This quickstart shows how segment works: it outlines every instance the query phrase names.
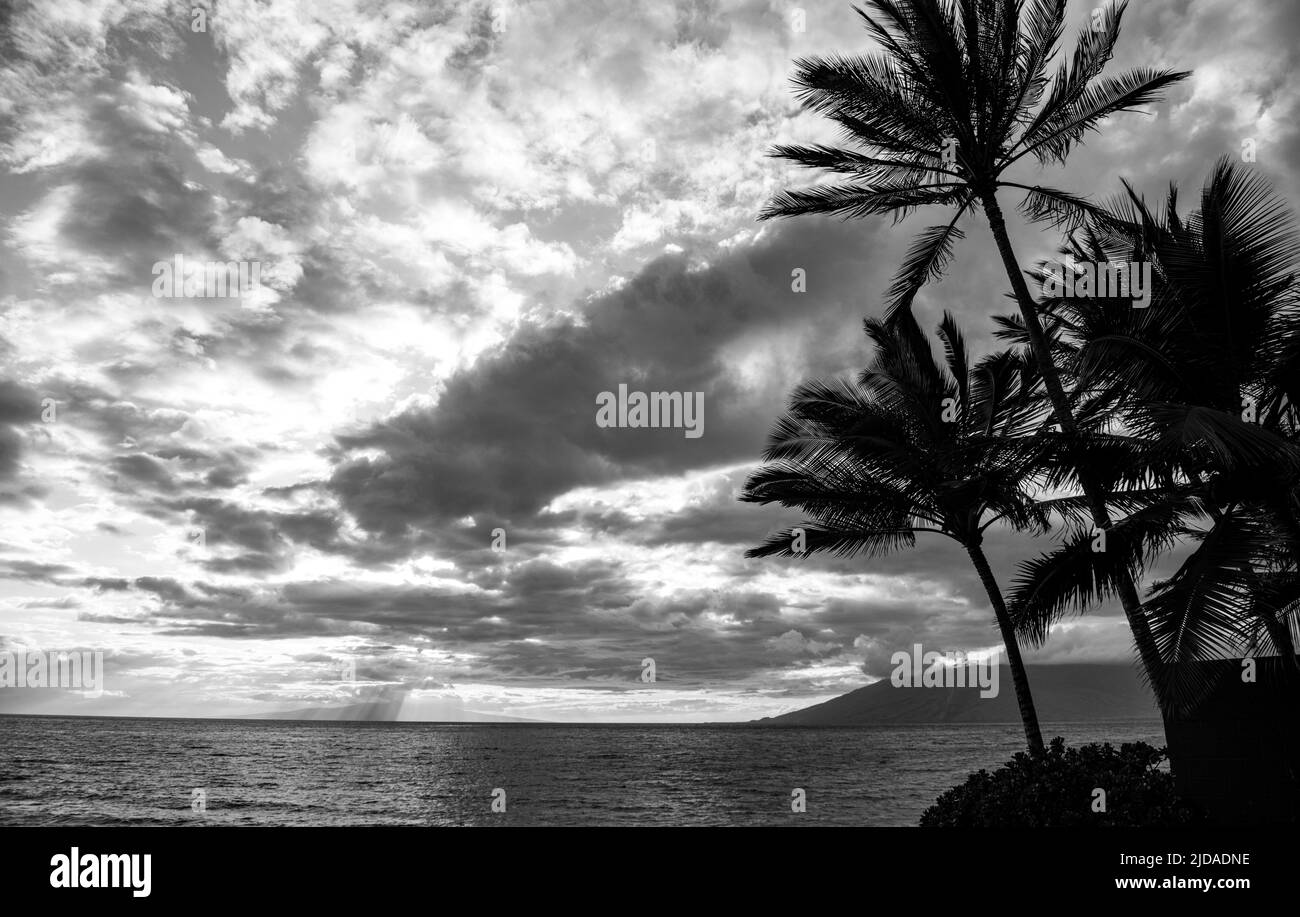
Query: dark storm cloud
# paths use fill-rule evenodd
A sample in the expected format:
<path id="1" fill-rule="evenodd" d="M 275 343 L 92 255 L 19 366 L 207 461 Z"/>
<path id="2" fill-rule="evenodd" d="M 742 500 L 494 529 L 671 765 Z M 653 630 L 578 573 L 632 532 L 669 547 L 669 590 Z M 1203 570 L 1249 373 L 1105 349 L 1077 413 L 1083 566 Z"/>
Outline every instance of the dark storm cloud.
<path id="1" fill-rule="evenodd" d="M 323 511 L 280 512 L 251 508 L 235 502 L 204 496 L 189 496 L 179 499 L 162 501 L 148 506 L 148 511 L 176 519 L 186 519 L 191 529 L 202 532 L 205 551 L 198 562 L 211 572 L 261 574 L 285 569 L 291 564 L 295 545 L 307 546 L 324 551 L 334 550 L 338 545 L 340 522 L 333 512 Z"/>
<path id="2" fill-rule="evenodd" d="M 40 496 L 41 490 L 36 484 L 24 483 L 18 481 L 26 439 L 23 428 L 38 422 L 41 408 L 39 394 L 30 389 L 11 380 L 0 379 L 0 505 L 6 505 L 16 509 L 29 505 L 32 497 Z"/>
<path id="3" fill-rule="evenodd" d="M 148 289 L 153 283 L 152 265 L 170 259 L 175 252 L 215 251 L 218 241 L 213 232 L 218 220 L 210 191 L 187 185 L 185 173 L 177 164 L 178 143 L 171 134 L 150 129 L 125 112 L 124 83 L 105 79 L 93 91 L 99 101 L 88 108 L 87 125 L 111 156 L 85 158 L 63 169 L 60 176 L 73 190 L 73 198 L 59 232 L 84 252 L 111 256 L 114 272 L 100 280 L 135 290 Z"/>
<path id="4" fill-rule="evenodd" d="M 18 424 L 33 423 L 40 419 L 40 395 L 33 390 L 12 380 L 0 379 L 0 424 Z"/>
<path id="5" fill-rule="evenodd" d="M 82 580 L 80 584 L 97 592 L 118 592 L 125 591 L 130 588 L 131 583 L 127 578 L 113 577 L 87 577 Z"/>
<path id="6" fill-rule="evenodd" d="M 50 584 L 60 584 L 60 578 L 74 572 L 74 568 L 63 564 L 8 558 L 0 558 L 0 578 Z"/>
<path id="7" fill-rule="evenodd" d="M 136 579 L 133 584 L 136 589 L 150 593 L 167 602 L 184 604 L 190 600 L 190 596 L 185 587 L 174 579 L 158 577 L 142 577 Z"/>
<path id="8" fill-rule="evenodd" d="M 173 475 L 160 461 L 148 455 L 138 453 L 130 455 L 116 457 L 110 461 L 108 475 L 116 485 L 121 478 L 126 479 L 123 483 L 125 489 L 133 491 L 140 485 L 145 485 L 160 491 L 174 491 L 177 486 Z"/>
<path id="9" fill-rule="evenodd" d="M 397 534 L 410 525 L 443 525 L 462 516 L 484 514 L 504 520 L 526 517 L 572 487 L 708 467 L 755 455 L 792 367 L 759 361 L 760 378 L 742 380 L 728 358 L 739 359 L 766 340 L 779 342 L 798 375 L 826 366 L 842 354 L 841 334 L 828 327 L 871 309 L 862 291 L 879 285 L 858 260 L 874 245 L 880 229 L 813 221 L 794 232 L 783 226 L 754 248 L 723 255 L 708 268 L 693 271 L 686 256 L 665 256 L 649 264 L 622 289 L 595 301 L 581 317 L 523 329 L 501 348 L 450 379 L 435 408 L 407 412 L 355 436 L 342 436 L 331 487 L 366 530 Z M 597 394 L 616 391 L 623 382 L 633 391 L 704 392 L 704 434 L 698 439 L 684 438 L 682 429 L 599 429 L 595 422 Z M 791 292 L 791 270 L 807 271 L 808 293 Z M 352 451 L 382 449 L 380 458 L 351 457 Z"/>

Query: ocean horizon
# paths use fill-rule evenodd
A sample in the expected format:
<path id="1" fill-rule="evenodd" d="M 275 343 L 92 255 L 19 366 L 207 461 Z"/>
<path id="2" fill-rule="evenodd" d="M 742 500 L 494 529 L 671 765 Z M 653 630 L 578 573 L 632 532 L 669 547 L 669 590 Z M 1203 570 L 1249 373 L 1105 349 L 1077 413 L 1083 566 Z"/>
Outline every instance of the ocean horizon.
<path id="1" fill-rule="evenodd" d="M 675 825 L 912 826 L 936 797 L 976 770 L 996 768 L 1025 747 L 1020 724 L 951 724 L 844 726 L 789 726 L 752 723 L 682 724 L 610 723 L 462 723 L 52 716 L 0 714 L 7 740 L 0 752 L 0 825 L 49 826 L 471 826 L 635 826 Z M 1045 724 L 1045 736 L 1063 735 L 1070 745 L 1092 742 L 1164 744 L 1160 721 L 1121 721 Z"/>

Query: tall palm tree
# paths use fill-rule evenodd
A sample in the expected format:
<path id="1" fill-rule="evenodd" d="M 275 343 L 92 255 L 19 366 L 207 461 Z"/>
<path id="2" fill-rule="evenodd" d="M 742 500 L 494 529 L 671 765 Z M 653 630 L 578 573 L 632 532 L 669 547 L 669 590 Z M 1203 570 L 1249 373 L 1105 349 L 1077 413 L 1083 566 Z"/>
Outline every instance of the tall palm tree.
<path id="1" fill-rule="evenodd" d="M 1038 383 L 1036 368 L 1009 352 L 994 354 L 972 366 L 962 334 L 949 314 L 937 329 L 945 350 L 945 362 L 936 361 L 927 338 L 907 309 L 888 323 L 868 318 L 865 331 L 877 348 L 875 358 L 854 385 L 846 380 L 806 383 L 794 393 L 787 414 L 776 423 L 764 455 L 765 465 L 749 478 L 741 495 L 743 501 L 798 508 L 808 514 L 798 533 L 788 529 L 747 552 L 750 557 L 829 551 L 844 556 L 876 556 L 914 544 L 917 532 L 938 533 L 963 545 L 988 596 L 1001 634 L 1030 751 L 1043 751 L 1041 734 L 1010 615 L 982 545 L 985 530 L 998 521 L 1020 530 L 1045 528 L 1045 519 L 1029 493 L 1040 449 L 1030 434 L 1048 421 L 1031 394 Z"/>
<path id="2" fill-rule="evenodd" d="M 1278 652 L 1290 673 L 1300 676 L 1294 631 L 1300 602 L 1300 445 L 1292 407 L 1300 396 L 1300 238 L 1284 203 L 1259 176 L 1221 159 L 1204 185 L 1198 209 L 1185 218 L 1178 213 L 1176 186 L 1162 205 L 1151 208 L 1131 191 L 1066 246 L 1075 261 L 1151 263 L 1154 282 L 1146 309 L 1120 298 L 1048 297 L 1039 303 L 1076 396 L 1107 398 L 1117 432 L 1110 437 L 1134 448 L 1111 451 L 1124 467 L 1111 504 L 1130 511 L 1114 528 L 1127 534 L 1119 550 L 1104 558 L 1087 550 L 1080 538 L 1023 565 L 1011 597 L 1021 635 L 1037 642 L 1060 615 L 1110 588 L 1125 566 L 1135 575 L 1178 536 L 1196 545 L 1174 575 L 1156 586 L 1144 606 L 1165 666 L 1166 692 L 1185 710 L 1210 687 L 1199 661 L 1254 649 Z M 1004 337 L 1016 338 L 1019 329 L 1011 322 Z"/>
<path id="3" fill-rule="evenodd" d="M 1042 164 L 1063 163 L 1074 147 L 1107 117 L 1159 100 L 1164 89 L 1188 76 L 1185 72 L 1141 68 L 1103 79 L 1102 71 L 1114 52 L 1126 1 L 1097 10 L 1077 40 L 1072 59 L 1048 75 L 1063 32 L 1066 0 L 866 0 L 865 9 L 854 8 L 883 50 L 874 54 L 800 58 L 794 79 L 804 105 L 836 121 L 848 146 L 780 145 L 772 150 L 774 156 L 845 177 L 832 183 L 776 195 L 760 218 L 842 213 L 846 218 L 888 213 L 899 219 L 920 206 L 941 205 L 956 209 L 950 222 L 925 229 L 909 251 L 888 295 L 893 312 L 907 306 L 925 281 L 941 274 L 963 232 L 958 224 L 966 213 L 978 208 L 986 215 L 1026 329 L 1058 425 L 1069 435 L 1078 428 L 1023 273 L 1012 248 L 998 196 L 1000 188 L 1026 192 L 1019 208 L 1027 218 L 1076 225 L 1096 209 L 1083 198 L 1062 190 L 1010 180 L 1007 170 L 1028 156 Z M 1116 586 L 1149 679 L 1157 679 L 1160 657 L 1132 580 Z M 1081 479 L 1095 526 L 1110 528 L 1105 489 L 1085 475 Z"/>

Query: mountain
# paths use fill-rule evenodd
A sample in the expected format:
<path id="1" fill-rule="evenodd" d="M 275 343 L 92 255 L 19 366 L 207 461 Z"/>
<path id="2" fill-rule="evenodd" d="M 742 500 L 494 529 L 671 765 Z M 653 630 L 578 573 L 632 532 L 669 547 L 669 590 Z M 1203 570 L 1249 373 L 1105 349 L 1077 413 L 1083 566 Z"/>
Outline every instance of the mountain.
<path id="1" fill-rule="evenodd" d="M 754 721 L 759 724 L 779 726 L 839 726 L 885 724 L 964 723 L 1015 723 L 1021 720 L 1008 667 L 1001 666 L 998 675 L 998 695 L 982 699 L 980 687 L 895 687 L 888 678 L 833 699 L 807 708 Z M 1027 665 L 1027 674 L 1039 720 L 1044 723 L 1140 719 L 1159 720 L 1159 712 L 1152 694 L 1142 683 L 1134 666 L 1127 664 Z"/>

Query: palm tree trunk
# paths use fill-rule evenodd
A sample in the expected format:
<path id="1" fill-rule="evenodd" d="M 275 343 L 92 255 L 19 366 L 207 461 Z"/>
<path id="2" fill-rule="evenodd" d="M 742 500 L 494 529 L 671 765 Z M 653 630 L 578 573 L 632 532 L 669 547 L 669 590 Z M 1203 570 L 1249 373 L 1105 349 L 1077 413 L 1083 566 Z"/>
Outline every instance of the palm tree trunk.
<path id="1" fill-rule="evenodd" d="M 1293 679 L 1300 679 L 1300 661 L 1297 657 L 1287 622 L 1271 616 L 1264 616 L 1264 625 L 1279 656 L 1284 672 Z"/>
<path id="2" fill-rule="evenodd" d="M 1274 645 L 1282 659 L 1283 669 L 1291 677 L 1300 683 L 1300 662 L 1297 658 L 1295 645 L 1291 638 L 1288 624 L 1285 620 L 1266 618 L 1266 627 Z M 1291 541 L 1293 558 L 1300 562 L 1300 555 L 1296 546 L 1300 546 L 1300 521 L 1295 514 L 1294 507 L 1290 499 L 1283 499 L 1277 505 L 1275 511 Z"/>
<path id="3" fill-rule="evenodd" d="M 990 190 L 979 195 L 1030 338 L 1031 348 L 1038 363 L 1049 399 L 1061 430 L 1068 435 L 1076 433 L 1078 428 L 1052 357 L 1049 342 L 1041 323 L 1031 294 L 1011 245 L 1004 218 L 994 191 Z M 1122 575 L 1117 590 L 1148 679 L 1162 707 L 1167 710 L 1161 656 L 1141 607 L 1141 601 L 1131 576 Z M 1083 469 L 1077 469 L 1080 483 L 1089 502 L 1094 525 L 1101 530 L 1108 530 L 1112 523 L 1106 504 L 1106 494 Z"/>
<path id="4" fill-rule="evenodd" d="M 1005 602 L 992 570 L 979 544 L 971 542 L 966 548 L 992 604 L 1001 634 L 1006 653 L 1026 737 L 1031 753 L 1040 754 L 1044 752 L 1044 744 L 1016 636 Z"/>

